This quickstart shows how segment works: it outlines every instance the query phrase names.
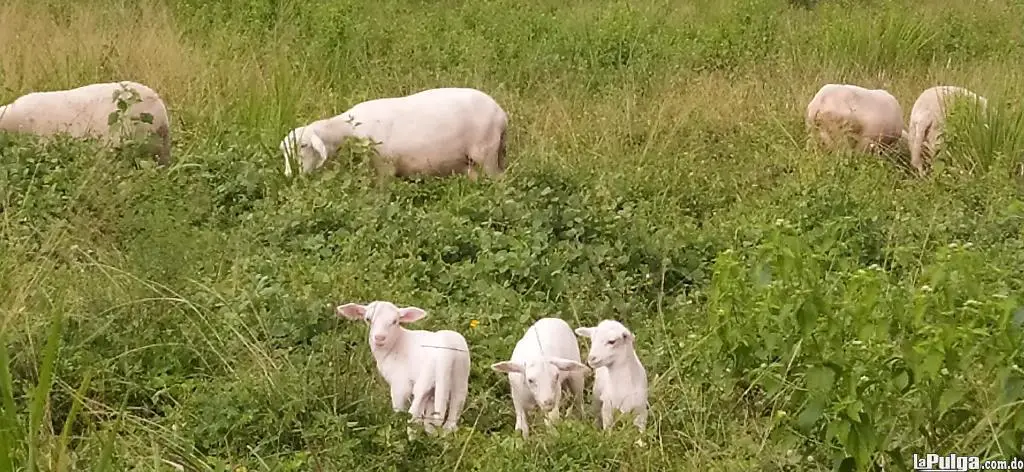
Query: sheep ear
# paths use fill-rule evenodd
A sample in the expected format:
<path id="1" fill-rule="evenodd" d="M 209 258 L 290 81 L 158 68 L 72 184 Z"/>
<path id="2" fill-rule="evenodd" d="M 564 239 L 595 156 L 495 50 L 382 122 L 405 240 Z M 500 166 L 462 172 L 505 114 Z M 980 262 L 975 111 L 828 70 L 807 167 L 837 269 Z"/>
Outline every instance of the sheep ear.
<path id="1" fill-rule="evenodd" d="M 427 316 L 425 311 L 417 307 L 407 307 L 399 309 L 399 321 L 402 323 L 409 323 L 417 321 Z"/>
<path id="2" fill-rule="evenodd" d="M 336 306 L 336 316 L 346 318 L 354 321 L 364 319 L 367 312 L 367 308 L 366 306 L 354 303 L 349 303 L 347 304 Z"/>
<path id="3" fill-rule="evenodd" d="M 571 360 L 560 358 L 556 358 L 548 360 L 556 367 L 561 371 L 572 372 L 585 372 L 589 369 L 587 366 L 579 362 Z"/>
<path id="4" fill-rule="evenodd" d="M 327 159 L 327 151 L 325 143 L 322 140 L 315 132 L 310 137 L 310 143 L 313 149 L 319 154 L 321 163 Z"/>
<path id="5" fill-rule="evenodd" d="M 512 373 L 522 373 L 524 370 L 523 366 L 518 363 L 511 361 L 505 361 L 492 364 L 491 368 L 497 372 Z"/>
<path id="6" fill-rule="evenodd" d="M 577 335 L 583 337 L 590 338 L 593 330 L 593 328 L 589 327 L 579 327 L 574 330 L 574 331 Z"/>

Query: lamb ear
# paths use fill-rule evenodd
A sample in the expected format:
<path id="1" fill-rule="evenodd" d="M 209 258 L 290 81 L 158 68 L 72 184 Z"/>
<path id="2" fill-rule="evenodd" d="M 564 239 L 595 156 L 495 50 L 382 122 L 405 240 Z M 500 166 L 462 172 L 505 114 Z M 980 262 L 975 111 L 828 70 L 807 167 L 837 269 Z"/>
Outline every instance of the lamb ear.
<path id="1" fill-rule="evenodd" d="M 592 327 L 579 327 L 574 330 L 574 332 L 579 336 L 589 338 L 591 337 L 593 329 Z"/>
<path id="2" fill-rule="evenodd" d="M 427 316 L 425 310 L 413 306 L 399 309 L 399 321 L 402 323 L 409 323 L 417 321 Z"/>
<path id="3" fill-rule="evenodd" d="M 562 371 L 571 372 L 577 372 L 575 371 L 586 372 L 589 370 L 587 366 L 579 362 L 561 358 L 554 358 L 549 360 L 549 362 Z"/>
<path id="4" fill-rule="evenodd" d="M 522 373 L 524 370 L 523 366 L 518 363 L 511 361 L 505 361 L 492 364 L 491 368 L 497 372 L 512 373 Z"/>
<path id="5" fill-rule="evenodd" d="M 367 308 L 366 306 L 354 303 L 349 303 L 347 304 L 336 306 L 336 316 L 343 317 L 354 321 L 364 319 L 367 312 Z"/>
<path id="6" fill-rule="evenodd" d="M 313 149 L 319 154 L 320 158 L 320 163 L 323 163 L 327 158 L 327 151 L 325 143 L 322 140 L 316 133 L 312 133 L 310 137 L 310 143 Z"/>

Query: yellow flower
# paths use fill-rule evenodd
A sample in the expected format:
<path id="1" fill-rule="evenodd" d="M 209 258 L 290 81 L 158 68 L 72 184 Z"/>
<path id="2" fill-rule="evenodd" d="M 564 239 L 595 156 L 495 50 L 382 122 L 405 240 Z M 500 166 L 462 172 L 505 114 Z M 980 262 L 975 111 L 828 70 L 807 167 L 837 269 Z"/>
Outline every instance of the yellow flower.
<path id="1" fill-rule="evenodd" d="M 470 321 L 470 328 L 476 328 L 479 324 L 479 320 L 473 319 L 471 320 Z"/>

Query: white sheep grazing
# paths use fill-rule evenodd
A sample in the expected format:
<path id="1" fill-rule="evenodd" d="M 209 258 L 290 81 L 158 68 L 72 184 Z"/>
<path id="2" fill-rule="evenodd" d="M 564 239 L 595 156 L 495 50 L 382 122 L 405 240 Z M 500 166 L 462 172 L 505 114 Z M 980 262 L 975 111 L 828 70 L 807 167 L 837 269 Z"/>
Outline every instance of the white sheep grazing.
<path id="1" fill-rule="evenodd" d="M 574 331 L 577 335 L 590 338 L 591 344 L 587 359 L 588 365 L 595 370 L 594 401 L 600 404 L 600 417 L 604 430 L 613 427 L 615 410 L 625 413 L 634 412 L 634 424 L 641 432 L 645 429 L 648 412 L 647 396 L 648 388 L 646 371 L 636 354 L 634 348 L 635 337 L 622 323 L 612 320 L 603 320 L 595 327 L 579 327 Z"/>
<path id="2" fill-rule="evenodd" d="M 365 305 L 350 303 L 336 307 L 336 315 L 352 320 L 365 320 L 369 326 L 368 341 L 379 372 L 389 385 L 393 410 L 404 411 L 411 396 L 412 401 L 407 411 L 412 415 L 411 423 L 420 420 L 429 434 L 444 421 L 444 430 L 449 431 L 456 429 L 468 392 L 470 361 L 468 344 L 462 335 L 451 330 L 430 331 L 405 329 L 399 324 L 415 322 L 425 317 L 427 312 L 417 307 L 399 308 L 388 301 L 375 301 Z M 428 407 L 433 411 L 428 418 Z M 432 407 L 426 403 L 432 399 Z"/>
<path id="3" fill-rule="evenodd" d="M 580 352 L 577 340 L 571 327 L 564 320 L 556 318 L 543 318 L 534 323 L 517 343 L 509 360 L 493 364 L 491 369 L 508 374 L 516 418 L 515 429 L 522 432 L 523 438 L 529 435 L 527 412 L 538 406 L 545 413 L 544 422 L 549 426 L 559 419 L 559 408 L 563 388 L 567 385 L 574 395 L 576 407 L 584 415 L 583 406 L 584 373 L 589 369 L 580 362 Z"/>
<path id="4" fill-rule="evenodd" d="M 44 137 L 65 133 L 78 138 L 99 137 L 109 145 L 120 146 L 123 142 L 121 132 L 111 130 L 109 116 L 118 110 L 117 98 L 121 98 L 130 103 L 131 90 L 137 91 L 139 102 L 129 105 L 125 112 L 125 119 L 136 121 L 133 127 L 134 138 L 148 139 L 158 162 L 163 165 L 170 163 L 170 122 L 164 102 L 156 92 L 147 86 L 136 82 L 123 81 L 117 82 L 92 84 L 72 89 L 29 93 L 0 108 L 0 130 L 33 134 Z"/>
<path id="5" fill-rule="evenodd" d="M 849 84 L 827 84 L 822 86 L 809 103 L 806 110 L 805 125 L 813 141 L 831 150 L 837 150 L 842 147 L 851 147 L 861 152 L 880 153 L 887 149 L 899 148 L 906 136 L 903 121 L 902 109 L 897 99 L 885 90 L 877 89 L 869 89 Z"/>
<path id="6" fill-rule="evenodd" d="M 374 162 L 381 174 L 402 177 L 417 175 L 443 176 L 464 173 L 474 180 L 478 177 L 474 165 L 479 165 L 488 176 L 499 177 L 505 171 L 505 145 L 508 116 L 499 104 L 484 92 L 469 88 L 435 88 L 406 96 L 376 99 L 362 102 L 337 116 L 312 122 L 289 132 L 279 145 L 285 160 L 285 176 L 292 175 L 290 162 L 297 147 L 302 172 L 307 173 L 322 166 L 349 137 L 371 139 L 375 144 Z"/>
<path id="7" fill-rule="evenodd" d="M 948 109 L 954 102 L 960 99 L 973 99 L 983 113 L 987 110 L 987 99 L 961 87 L 953 86 L 936 86 L 927 89 L 917 98 L 911 111 L 908 135 L 911 155 L 911 164 L 919 173 L 923 173 L 926 161 L 930 161 L 942 143 L 942 136 Z"/>

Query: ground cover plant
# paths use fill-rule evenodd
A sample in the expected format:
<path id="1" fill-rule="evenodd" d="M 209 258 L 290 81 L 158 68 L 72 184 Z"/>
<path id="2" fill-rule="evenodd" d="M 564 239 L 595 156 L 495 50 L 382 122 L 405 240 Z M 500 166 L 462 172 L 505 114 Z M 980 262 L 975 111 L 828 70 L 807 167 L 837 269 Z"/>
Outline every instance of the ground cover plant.
<path id="1" fill-rule="evenodd" d="M 114 80 L 136 80 L 157 89 L 171 109 L 174 165 L 169 170 L 71 138 L 46 143 L 20 134 L 0 137 L 0 470 L 480 470 L 910 470 L 912 454 L 951 453 L 1001 459 L 1019 455 L 1024 435 L 1021 335 L 1024 275 L 1024 88 L 1018 74 L 1024 69 L 1023 4 L 1012 1 L 664 1 L 158 0 L 9 0 L 0 5 L 0 104 L 25 93 Z M 365 152 L 350 146 L 317 174 L 286 179 L 276 145 L 288 130 L 368 99 L 451 85 L 476 87 L 494 96 L 510 114 L 509 172 L 501 181 L 451 179 L 377 183 Z M 642 445 L 628 423 L 606 434 L 578 416 L 524 440 L 516 433 L 507 380 L 488 366 L 507 358 L 526 326 L 541 316 L 560 316 L 576 327 L 615 317 L 632 328 L 650 379 L 651 412 Z M 820 85 L 832 82 L 886 88 L 900 100 L 906 118 L 919 92 L 938 83 L 964 86 L 987 97 L 993 111 L 985 123 L 952 119 L 947 146 L 928 177 L 916 178 L 903 163 L 856 154 L 826 155 L 805 148 L 803 109 Z M 473 349 L 470 394 L 458 433 L 444 438 L 405 436 L 406 416 L 392 413 L 385 383 L 377 376 L 362 327 L 334 318 L 334 304 L 377 298 L 428 310 L 421 327 L 462 331 Z"/>

